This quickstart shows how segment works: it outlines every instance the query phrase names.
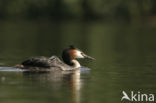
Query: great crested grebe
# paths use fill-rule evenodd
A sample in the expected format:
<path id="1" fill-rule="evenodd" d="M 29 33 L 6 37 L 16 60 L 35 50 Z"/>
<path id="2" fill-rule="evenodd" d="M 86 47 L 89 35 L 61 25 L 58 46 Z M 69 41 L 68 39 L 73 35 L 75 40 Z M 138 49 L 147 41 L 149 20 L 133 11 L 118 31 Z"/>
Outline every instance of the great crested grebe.
<path id="1" fill-rule="evenodd" d="M 39 57 L 33 57 L 26 60 L 21 63 L 21 65 L 17 65 L 16 67 L 18 68 L 27 69 L 32 68 L 30 69 L 45 70 L 52 70 L 56 69 L 61 70 L 75 70 L 81 67 L 80 63 L 75 59 L 80 58 L 84 58 L 93 60 L 95 59 L 87 55 L 80 50 L 74 47 L 75 46 L 70 46 L 69 48 L 65 49 L 62 53 L 62 58 L 64 62 L 61 61 L 58 57 L 54 56 L 52 56 L 49 58 L 43 56 Z"/>

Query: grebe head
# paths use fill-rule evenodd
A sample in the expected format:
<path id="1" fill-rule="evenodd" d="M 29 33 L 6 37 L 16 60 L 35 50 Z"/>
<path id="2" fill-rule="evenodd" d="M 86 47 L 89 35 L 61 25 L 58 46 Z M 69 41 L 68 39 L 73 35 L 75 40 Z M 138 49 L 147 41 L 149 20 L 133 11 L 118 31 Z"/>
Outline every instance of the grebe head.
<path id="1" fill-rule="evenodd" d="M 95 59 L 91 57 L 85 54 L 85 53 L 78 49 L 73 46 L 70 46 L 70 47 L 64 50 L 62 54 L 62 58 L 65 63 L 76 68 L 77 68 L 81 67 L 79 62 L 76 60 L 74 59 L 80 58 L 93 60 Z"/>

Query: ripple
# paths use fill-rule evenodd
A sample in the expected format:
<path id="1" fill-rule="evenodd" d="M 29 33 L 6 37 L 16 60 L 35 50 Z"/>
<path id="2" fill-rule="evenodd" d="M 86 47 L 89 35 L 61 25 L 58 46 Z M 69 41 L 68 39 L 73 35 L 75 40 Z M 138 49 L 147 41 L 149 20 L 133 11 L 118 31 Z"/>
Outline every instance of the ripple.
<path id="1" fill-rule="evenodd" d="M 0 71 L 6 71 L 11 72 L 9 71 L 14 72 L 12 71 L 18 72 L 16 71 L 21 72 L 26 71 L 18 68 L 10 67 L 0 67 Z"/>

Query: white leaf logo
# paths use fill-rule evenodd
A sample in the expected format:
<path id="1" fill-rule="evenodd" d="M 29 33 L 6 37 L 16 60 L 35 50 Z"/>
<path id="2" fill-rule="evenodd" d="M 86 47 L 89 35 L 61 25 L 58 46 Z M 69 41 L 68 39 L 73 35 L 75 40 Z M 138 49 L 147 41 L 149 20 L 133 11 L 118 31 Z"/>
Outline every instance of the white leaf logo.
<path id="1" fill-rule="evenodd" d="M 122 91 L 123 97 L 122 96 L 121 101 L 124 99 L 126 99 L 130 101 L 130 99 L 125 91 Z"/>

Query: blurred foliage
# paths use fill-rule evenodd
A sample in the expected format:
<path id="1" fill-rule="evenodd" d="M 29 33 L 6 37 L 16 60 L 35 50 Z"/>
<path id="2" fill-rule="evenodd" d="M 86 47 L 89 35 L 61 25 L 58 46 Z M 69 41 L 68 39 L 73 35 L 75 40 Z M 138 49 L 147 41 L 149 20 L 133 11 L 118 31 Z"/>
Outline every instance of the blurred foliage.
<path id="1" fill-rule="evenodd" d="M 117 18 L 126 20 L 130 20 L 137 19 L 137 20 L 146 18 L 147 17 L 155 16 L 156 14 L 156 10 L 155 12 L 156 6 L 156 1 L 154 0 L 1 0 L 0 3 L 0 18 L 3 19 L 22 18 L 27 19 L 38 19 L 42 18 L 57 19 L 106 19 Z"/>

